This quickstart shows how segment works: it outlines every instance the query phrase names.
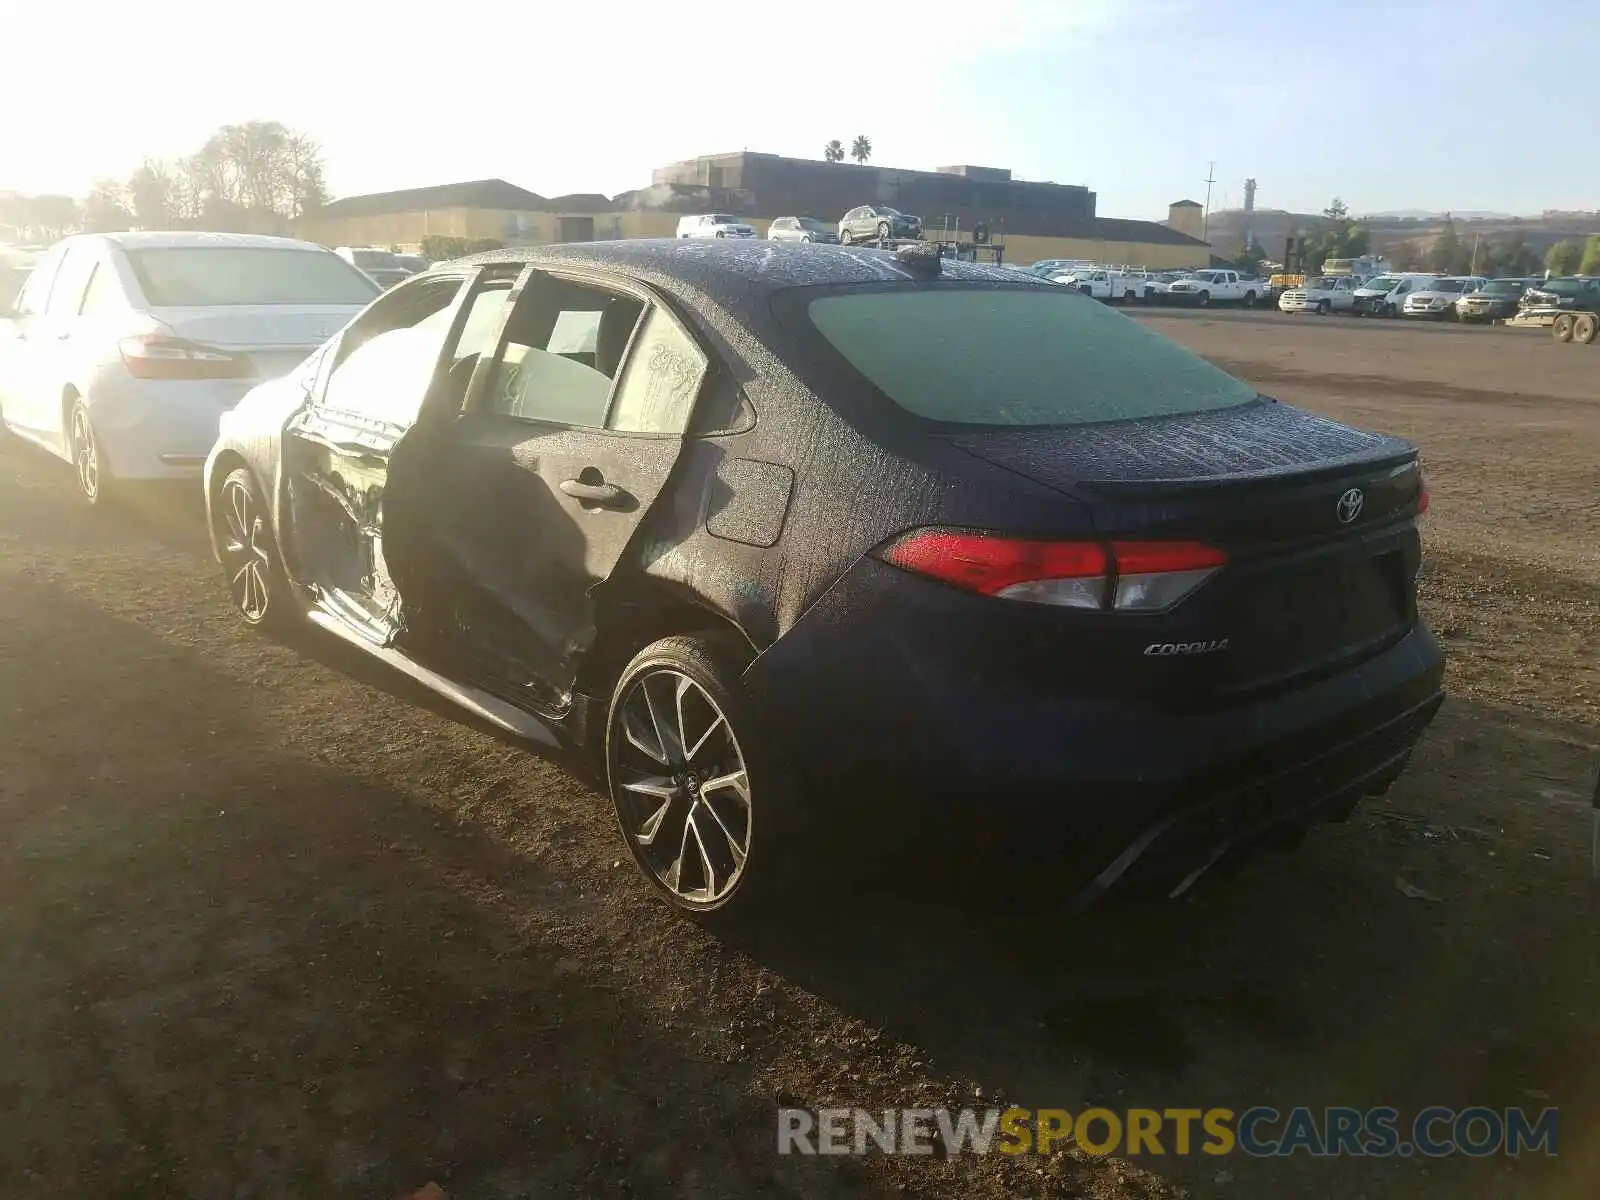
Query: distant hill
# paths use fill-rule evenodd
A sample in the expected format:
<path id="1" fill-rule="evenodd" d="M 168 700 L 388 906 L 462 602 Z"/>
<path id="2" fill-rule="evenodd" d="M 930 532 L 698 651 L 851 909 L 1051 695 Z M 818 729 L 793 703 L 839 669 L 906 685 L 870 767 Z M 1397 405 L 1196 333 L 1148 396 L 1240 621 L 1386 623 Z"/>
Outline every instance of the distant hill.
<path id="1" fill-rule="evenodd" d="M 1465 210 L 1450 212 L 1413 209 L 1404 209 L 1360 214 L 1357 218 L 1365 222 L 1387 220 L 1412 220 L 1441 221 L 1451 216 L 1456 220 L 1514 220 L 1519 218 L 1514 214 L 1482 210 Z"/>

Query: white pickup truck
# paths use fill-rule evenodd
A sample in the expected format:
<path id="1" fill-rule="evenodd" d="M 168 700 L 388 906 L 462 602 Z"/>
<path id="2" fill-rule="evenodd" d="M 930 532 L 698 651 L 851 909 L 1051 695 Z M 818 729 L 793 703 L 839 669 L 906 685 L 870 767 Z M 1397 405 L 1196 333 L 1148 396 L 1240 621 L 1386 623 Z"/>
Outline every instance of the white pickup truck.
<path id="1" fill-rule="evenodd" d="M 1235 302 L 1250 307 L 1265 296 L 1268 283 L 1258 277 L 1245 275 L 1230 269 L 1205 269 L 1196 271 L 1188 278 L 1178 280 L 1170 285 L 1167 294 L 1168 301 L 1175 303 L 1193 303 L 1204 306 L 1213 303 Z"/>
<path id="2" fill-rule="evenodd" d="M 1111 301 L 1131 302 L 1140 299 L 1144 293 L 1145 279 L 1143 274 L 1104 268 L 1081 268 L 1058 273 L 1050 277 L 1055 281 L 1076 289 L 1096 299 Z"/>
<path id="3" fill-rule="evenodd" d="M 1314 312 L 1318 315 L 1326 315 L 1331 312 L 1354 312 L 1355 294 L 1362 281 L 1352 276 L 1317 276 L 1307 279 L 1303 286 L 1285 291 L 1279 299 L 1278 306 L 1281 311 L 1288 313 Z"/>

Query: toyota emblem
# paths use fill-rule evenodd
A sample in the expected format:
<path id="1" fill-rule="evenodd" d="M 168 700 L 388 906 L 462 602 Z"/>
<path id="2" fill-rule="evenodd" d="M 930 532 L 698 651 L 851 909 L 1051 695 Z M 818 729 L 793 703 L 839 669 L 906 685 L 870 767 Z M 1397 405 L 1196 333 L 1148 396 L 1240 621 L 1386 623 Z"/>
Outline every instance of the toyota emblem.
<path id="1" fill-rule="evenodd" d="M 1336 506 L 1336 513 L 1341 524 L 1349 524 L 1357 518 L 1362 510 L 1364 502 L 1364 492 L 1358 488 L 1350 488 L 1339 497 Z"/>

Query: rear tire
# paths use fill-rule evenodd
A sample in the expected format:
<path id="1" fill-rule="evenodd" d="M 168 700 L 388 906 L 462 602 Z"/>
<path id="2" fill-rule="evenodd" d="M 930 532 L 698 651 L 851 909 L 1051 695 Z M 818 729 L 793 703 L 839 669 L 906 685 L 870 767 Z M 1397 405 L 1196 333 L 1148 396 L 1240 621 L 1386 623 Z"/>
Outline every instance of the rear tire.
<path id="1" fill-rule="evenodd" d="M 88 410 L 81 398 L 74 401 L 68 412 L 68 445 L 77 485 L 80 494 L 88 504 L 99 507 L 108 505 L 113 491 L 113 482 L 108 463 Z"/>
<path id="2" fill-rule="evenodd" d="M 1317 316 L 1328 316 L 1331 310 L 1331 303 L 1326 300 L 1322 300 L 1317 303 L 1316 312 Z"/>
<path id="3" fill-rule="evenodd" d="M 877 231 L 878 239 L 882 242 L 886 242 L 890 240 L 892 236 L 892 228 L 887 222 L 878 224 Z"/>
<path id="4" fill-rule="evenodd" d="M 1594 343 L 1597 333 L 1597 327 L 1600 323 L 1594 314 L 1588 313 L 1578 314 L 1574 319 L 1573 332 L 1573 340 L 1578 343 L 1586 345 Z"/>
<path id="5" fill-rule="evenodd" d="M 1552 325 L 1552 335 L 1557 342 L 1566 343 L 1573 341 L 1574 331 L 1574 318 L 1569 314 L 1563 314 L 1556 317 Z"/>
<path id="6" fill-rule="evenodd" d="M 251 472 L 242 466 L 230 472 L 217 491 L 213 506 L 213 517 L 224 573 L 235 610 L 249 627 L 267 630 L 281 630 L 293 625 L 296 615 L 293 594 L 279 559 L 270 524 L 268 510 Z"/>
<path id="7" fill-rule="evenodd" d="M 606 777 L 620 832 L 635 862 L 660 898 L 679 912 L 720 922 L 739 922 L 764 912 L 780 891 L 793 858 L 797 789 L 740 678 L 752 653 L 736 634 L 709 631 L 663 638 L 639 652 L 618 677 L 608 710 L 605 750 Z"/>
<path id="8" fill-rule="evenodd" d="M 1248 309 L 1254 307 L 1256 302 L 1256 293 L 1253 291 L 1247 291 L 1243 299 L 1243 307 Z"/>
<path id="9" fill-rule="evenodd" d="M 849 229 L 840 230 L 839 239 L 841 245 L 851 245 L 853 242 L 853 236 Z"/>

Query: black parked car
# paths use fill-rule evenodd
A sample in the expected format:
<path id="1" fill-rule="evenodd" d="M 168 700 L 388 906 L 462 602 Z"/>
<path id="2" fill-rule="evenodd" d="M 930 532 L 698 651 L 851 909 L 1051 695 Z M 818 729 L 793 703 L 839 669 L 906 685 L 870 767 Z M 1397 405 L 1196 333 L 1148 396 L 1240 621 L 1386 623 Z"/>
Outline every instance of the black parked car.
<path id="1" fill-rule="evenodd" d="M 1417 614 L 1418 521 L 1428 499 L 1414 446 L 1274 402 L 1142 325 L 1074 292 L 1004 268 L 857 248 L 663 240 L 504 250 L 440 265 L 388 291 L 291 377 L 261 385 L 226 416 L 205 476 L 211 536 L 239 611 L 253 625 L 309 619 L 530 742 L 587 751 L 603 772 L 627 848 L 666 901 L 691 912 L 748 910 L 775 887 L 797 838 L 852 839 L 861 805 L 906 804 L 921 824 L 946 813 L 955 832 L 1007 822 L 1041 844 L 1050 829 L 1091 893 L 1133 879 L 1176 893 L 1232 852 L 1338 817 L 1395 778 L 1440 700 L 1442 654 Z"/>
<path id="2" fill-rule="evenodd" d="M 1520 306 L 1523 310 L 1552 308 L 1586 311 L 1600 310 L 1600 277 L 1588 276 L 1567 276 L 1547 279 L 1532 284 L 1521 297 Z"/>
<path id="3" fill-rule="evenodd" d="M 1457 318 L 1462 321 L 1495 321 L 1517 314 L 1520 300 L 1530 285 L 1529 279 L 1501 278 L 1488 281 L 1476 290 L 1463 295 L 1455 304 Z"/>

